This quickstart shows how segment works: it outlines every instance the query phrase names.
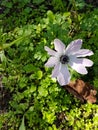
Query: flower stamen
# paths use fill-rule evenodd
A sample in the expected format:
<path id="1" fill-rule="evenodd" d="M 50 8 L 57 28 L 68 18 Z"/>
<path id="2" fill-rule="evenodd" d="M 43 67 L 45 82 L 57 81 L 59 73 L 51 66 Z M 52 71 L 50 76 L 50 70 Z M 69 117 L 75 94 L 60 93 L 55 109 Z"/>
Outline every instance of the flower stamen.
<path id="1" fill-rule="evenodd" d="M 62 55 L 60 58 L 60 62 L 63 64 L 65 64 L 69 62 L 69 57 L 66 55 Z"/>

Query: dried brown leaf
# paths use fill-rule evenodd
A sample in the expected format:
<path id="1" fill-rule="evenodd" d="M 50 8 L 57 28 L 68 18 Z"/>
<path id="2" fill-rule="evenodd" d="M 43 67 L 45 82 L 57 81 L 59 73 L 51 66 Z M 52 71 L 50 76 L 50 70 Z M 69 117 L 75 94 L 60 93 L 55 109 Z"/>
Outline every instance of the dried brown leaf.
<path id="1" fill-rule="evenodd" d="M 91 103 L 95 103 L 96 101 L 96 96 L 97 92 L 92 85 L 88 83 L 83 81 L 83 80 L 77 79 L 75 82 L 71 82 L 67 85 L 63 87 L 68 90 L 68 92 L 72 94 L 77 98 L 83 102 L 86 100 L 87 102 Z"/>

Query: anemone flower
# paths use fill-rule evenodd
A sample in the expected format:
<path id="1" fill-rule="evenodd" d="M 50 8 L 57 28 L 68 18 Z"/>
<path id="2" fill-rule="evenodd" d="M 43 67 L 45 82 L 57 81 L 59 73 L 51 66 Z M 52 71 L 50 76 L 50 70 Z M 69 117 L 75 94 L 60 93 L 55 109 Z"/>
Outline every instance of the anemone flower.
<path id="1" fill-rule="evenodd" d="M 57 78 L 58 81 L 61 86 L 65 85 L 69 83 L 71 78 L 69 71 L 69 66 L 77 72 L 81 74 L 83 74 L 83 75 L 88 73 L 86 67 L 91 67 L 93 64 L 94 63 L 90 60 L 86 58 L 83 57 L 88 56 L 94 55 L 93 54 L 93 52 L 88 49 L 81 49 L 82 44 L 82 40 L 80 39 L 75 40 L 70 43 L 66 48 L 65 45 L 66 44 L 61 43 L 63 42 L 58 39 L 55 39 L 54 42 L 55 50 L 50 49 L 49 47 L 45 46 L 45 49 L 51 57 L 50 57 L 45 65 L 45 66 L 50 67 L 54 67 L 53 71 L 52 72 L 52 76 L 53 78 Z"/>

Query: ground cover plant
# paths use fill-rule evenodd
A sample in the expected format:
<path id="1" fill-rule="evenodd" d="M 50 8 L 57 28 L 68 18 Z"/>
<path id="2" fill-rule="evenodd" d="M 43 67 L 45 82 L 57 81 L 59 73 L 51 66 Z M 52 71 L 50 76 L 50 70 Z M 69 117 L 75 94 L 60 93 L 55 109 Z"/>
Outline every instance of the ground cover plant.
<path id="1" fill-rule="evenodd" d="M 41 0 L 22 0 L 24 1 L 16 0 L 4 0 L 1 2 L 0 13 L 1 11 L 0 18 L 1 18 L 0 23 L 0 129 L 3 130 L 98 130 L 98 100 L 93 104 L 86 102 L 82 102 L 75 97 L 62 87 L 56 80 L 51 78 L 51 73 L 52 69 L 45 67 L 45 63 L 49 57 L 44 49 L 44 46 L 49 46 L 52 50 L 54 47 L 53 42 L 55 38 L 61 39 L 66 46 L 72 41 L 76 39 L 83 39 L 83 48 L 91 50 L 95 53 L 88 58 L 93 61 L 94 65 L 88 69 L 88 75 L 81 75 L 76 72 L 72 70 L 71 73 L 71 80 L 81 79 L 85 82 L 88 82 L 93 85 L 96 90 L 98 90 L 98 21 L 98 13 L 97 2 L 84 1 L 80 0 L 79 1 L 71 0 L 63 1 L 65 0 L 47 0 L 49 1 Z M 98 96 L 95 97 L 98 99 Z"/>

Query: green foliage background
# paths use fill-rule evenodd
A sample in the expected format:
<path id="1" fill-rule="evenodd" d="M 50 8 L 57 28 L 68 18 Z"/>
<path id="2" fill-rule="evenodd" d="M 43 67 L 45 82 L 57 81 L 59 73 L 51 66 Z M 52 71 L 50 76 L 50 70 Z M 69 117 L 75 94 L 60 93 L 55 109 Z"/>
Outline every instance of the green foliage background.
<path id="1" fill-rule="evenodd" d="M 1 93 L 2 100 L 7 103 L 5 104 L 6 110 L 0 114 L 0 129 L 3 130 L 71 130 L 98 130 L 98 100 L 96 104 L 82 103 L 71 95 L 59 85 L 56 81 L 51 79 L 51 68 L 45 68 L 44 65 L 48 58 L 49 57 L 45 51 L 44 48 L 45 45 L 53 48 L 53 39 L 57 38 L 61 39 L 65 44 L 66 46 L 73 40 L 78 38 L 83 39 L 83 47 L 92 50 L 95 54 L 89 58 L 94 62 L 94 66 L 88 69 L 88 74 L 84 76 L 79 75 L 75 72 L 73 72 L 72 80 L 79 78 L 81 78 L 85 81 L 89 82 L 94 85 L 98 91 L 98 21 L 98 8 L 95 8 L 91 5 L 85 3 L 85 1 L 79 0 L 80 1 L 71 0 L 67 1 L 61 0 L 47 0 L 49 1 L 41 0 L 12 0 L 10 1 L 6 0 L 1 1 L 0 27 L 1 25 L 0 32 L 0 74 L 3 76 L 2 81 L 3 87 L 1 91 L 6 92 L 5 97 Z"/>

